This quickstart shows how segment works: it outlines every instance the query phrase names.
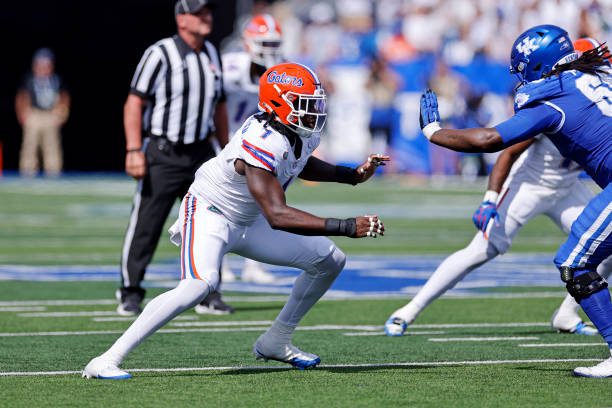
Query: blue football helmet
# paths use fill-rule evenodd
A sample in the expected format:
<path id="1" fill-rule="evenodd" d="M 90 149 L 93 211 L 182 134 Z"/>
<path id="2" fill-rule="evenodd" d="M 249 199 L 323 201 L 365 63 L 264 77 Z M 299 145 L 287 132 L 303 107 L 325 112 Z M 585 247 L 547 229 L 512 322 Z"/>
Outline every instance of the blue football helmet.
<path id="1" fill-rule="evenodd" d="M 566 30 L 554 25 L 540 25 L 531 28 L 524 32 L 517 38 L 512 47 L 510 72 L 517 75 L 522 83 L 541 79 L 543 75 L 550 72 L 557 64 L 569 62 L 577 58 L 572 42 Z"/>

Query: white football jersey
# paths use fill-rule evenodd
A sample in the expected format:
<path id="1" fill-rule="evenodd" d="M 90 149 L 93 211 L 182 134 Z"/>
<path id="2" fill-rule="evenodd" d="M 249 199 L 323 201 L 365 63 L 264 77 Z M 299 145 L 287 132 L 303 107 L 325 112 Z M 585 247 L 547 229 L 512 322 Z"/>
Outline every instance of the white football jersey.
<path id="1" fill-rule="evenodd" d="M 560 188 L 572 185 L 577 179 L 582 169 L 574 162 L 562 156 L 550 139 L 544 135 L 539 135 L 534 142 L 521 156 L 513 166 L 511 176 L 526 182 L 551 188 Z"/>
<path id="2" fill-rule="evenodd" d="M 226 96 L 230 137 L 231 138 L 248 117 L 258 112 L 258 101 L 259 83 L 258 79 L 253 79 L 250 72 L 251 66 L 251 59 L 247 52 L 233 52 L 222 55 L 224 88 Z"/>
<path id="3" fill-rule="evenodd" d="M 196 173 L 195 179 L 190 188 L 190 192 L 204 198 L 208 201 L 230 221 L 239 225 L 251 225 L 261 214 L 261 210 L 249 191 L 245 176 L 239 174 L 235 171 L 234 163 L 238 158 L 250 165 L 270 171 L 276 176 L 284 190 L 288 187 L 302 171 L 311 155 L 318 146 L 320 141 L 320 134 L 314 134 L 308 138 L 301 138 L 302 144 L 301 154 L 299 158 L 295 157 L 294 150 L 286 137 L 269 126 L 255 116 L 250 116 L 219 155 L 203 164 Z"/>

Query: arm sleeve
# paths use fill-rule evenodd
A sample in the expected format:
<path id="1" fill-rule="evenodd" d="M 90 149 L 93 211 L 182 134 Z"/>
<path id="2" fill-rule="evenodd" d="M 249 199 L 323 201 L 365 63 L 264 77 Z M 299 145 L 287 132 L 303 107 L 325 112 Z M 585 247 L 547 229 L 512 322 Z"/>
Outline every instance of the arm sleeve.
<path id="1" fill-rule="evenodd" d="M 561 123 L 563 119 L 563 114 L 557 110 L 545 104 L 537 104 L 520 110 L 511 118 L 495 126 L 505 145 L 512 145 L 535 136 L 540 133 L 550 131 L 556 129 Z"/>
<path id="2" fill-rule="evenodd" d="M 242 137 L 239 158 L 243 160 L 249 165 L 267 170 L 275 174 L 279 163 L 283 156 L 285 150 L 280 135 L 268 130 L 265 130 L 260 133 L 247 131 Z"/>
<path id="3" fill-rule="evenodd" d="M 165 61 L 159 47 L 154 45 L 150 47 L 146 50 L 137 67 L 130 86 L 130 92 L 147 99 L 151 97 L 155 92 L 160 82 L 163 75 L 159 74 L 166 69 L 165 65 Z"/>

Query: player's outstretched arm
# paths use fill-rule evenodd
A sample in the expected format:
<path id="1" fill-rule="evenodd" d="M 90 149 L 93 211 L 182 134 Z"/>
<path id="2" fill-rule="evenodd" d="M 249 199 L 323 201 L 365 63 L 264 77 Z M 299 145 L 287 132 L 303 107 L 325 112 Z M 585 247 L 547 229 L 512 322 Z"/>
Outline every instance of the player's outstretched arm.
<path id="1" fill-rule="evenodd" d="M 374 173 L 377 167 L 382 165 L 386 165 L 386 162 L 390 160 L 390 157 L 382 154 L 370 154 L 365 162 L 356 168 L 352 168 L 344 166 L 337 166 L 324 161 L 315 157 L 311 156 L 299 177 L 305 180 L 325 182 L 335 182 L 355 185 L 367 181 Z"/>
<path id="2" fill-rule="evenodd" d="M 247 185 L 252 195 L 260 207 L 267 220 L 273 229 L 278 229 L 301 235 L 326 236 L 346 236 L 354 238 L 373 237 L 384 234 L 384 225 L 376 215 L 358 217 L 346 219 L 322 218 L 287 205 L 285 194 L 277 178 L 269 171 L 256 167 L 251 166 L 238 159 L 235 166 L 240 174 L 244 173 L 247 179 Z"/>
<path id="3" fill-rule="evenodd" d="M 504 143 L 501 136 L 495 128 L 448 129 L 442 129 L 440 125 L 440 117 L 437 98 L 434 92 L 428 89 L 421 97 L 420 104 L 420 123 L 423 133 L 431 142 L 455 151 L 468 152 L 494 152 L 503 149 Z"/>

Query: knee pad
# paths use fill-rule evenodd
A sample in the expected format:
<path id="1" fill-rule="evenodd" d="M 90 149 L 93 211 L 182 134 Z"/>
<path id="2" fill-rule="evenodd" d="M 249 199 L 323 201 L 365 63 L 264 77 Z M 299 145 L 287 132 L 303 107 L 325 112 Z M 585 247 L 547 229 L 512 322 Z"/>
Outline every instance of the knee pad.
<path id="1" fill-rule="evenodd" d="M 563 266 L 560 269 L 562 281 L 566 283 L 566 287 L 569 294 L 578 302 L 583 299 L 608 287 L 608 282 L 595 271 L 589 271 L 580 275 L 575 278 L 575 270 L 569 267 Z"/>
<path id="2" fill-rule="evenodd" d="M 209 284 L 209 283 L 203 280 L 191 279 L 183 279 L 175 289 L 180 293 L 180 297 L 183 302 L 185 307 L 190 307 L 194 306 L 202 301 L 210 292 L 214 290 Z"/>
<path id="3" fill-rule="evenodd" d="M 344 267 L 346 263 L 346 256 L 339 248 L 335 247 L 332 251 L 326 258 L 314 265 L 316 275 L 334 276 L 335 277 L 341 272 Z"/>

